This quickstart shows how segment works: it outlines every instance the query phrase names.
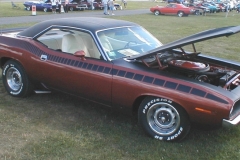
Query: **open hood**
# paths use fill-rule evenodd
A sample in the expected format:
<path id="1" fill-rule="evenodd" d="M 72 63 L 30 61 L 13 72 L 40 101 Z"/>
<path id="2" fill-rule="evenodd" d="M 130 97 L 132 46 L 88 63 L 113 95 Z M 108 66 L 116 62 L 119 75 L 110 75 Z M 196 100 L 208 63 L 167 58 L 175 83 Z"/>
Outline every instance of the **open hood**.
<path id="1" fill-rule="evenodd" d="M 178 40 L 161 46 L 157 48 L 142 54 L 138 55 L 132 56 L 126 59 L 132 60 L 137 59 L 141 59 L 158 53 L 161 52 L 168 50 L 179 48 L 187 45 L 196 43 L 202 41 L 214 38 L 225 36 L 229 36 L 237 33 L 240 32 L 240 26 L 229 26 L 231 27 L 226 27 L 214 29 L 209 30 L 198 33 L 184 38 Z"/>

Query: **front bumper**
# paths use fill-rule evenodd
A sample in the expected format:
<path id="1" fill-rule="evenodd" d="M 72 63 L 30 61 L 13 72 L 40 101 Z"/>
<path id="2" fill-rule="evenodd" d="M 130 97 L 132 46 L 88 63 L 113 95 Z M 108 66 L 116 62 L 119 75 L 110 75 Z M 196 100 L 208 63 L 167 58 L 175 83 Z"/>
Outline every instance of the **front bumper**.
<path id="1" fill-rule="evenodd" d="M 227 127 L 231 127 L 239 124 L 240 122 L 240 115 L 237 116 L 237 117 L 232 120 L 229 120 L 223 119 L 222 124 L 222 126 Z"/>

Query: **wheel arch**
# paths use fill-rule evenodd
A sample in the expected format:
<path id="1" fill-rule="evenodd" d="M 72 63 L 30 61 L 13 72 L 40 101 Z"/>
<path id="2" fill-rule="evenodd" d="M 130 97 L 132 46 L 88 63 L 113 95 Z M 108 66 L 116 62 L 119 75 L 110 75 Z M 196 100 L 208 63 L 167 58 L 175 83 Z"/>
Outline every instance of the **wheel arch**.
<path id="1" fill-rule="evenodd" d="M 26 69 L 22 63 L 18 60 L 13 58 L 7 57 L 2 57 L 0 61 L 0 66 L 2 69 L 6 62 L 8 62 L 10 60 L 14 61 L 20 65 L 21 66 L 22 66 L 27 75 L 28 75 L 26 71 Z"/>
<path id="2" fill-rule="evenodd" d="M 17 60 L 7 57 L 2 57 L 0 61 L 0 63 L 1 69 L 3 67 L 5 63 L 9 60 L 14 60 L 18 62 L 19 63 Z"/>
<path id="3" fill-rule="evenodd" d="M 183 12 L 184 14 L 186 13 L 182 10 L 178 10 L 178 12 L 176 13 Z"/>
<path id="4" fill-rule="evenodd" d="M 156 10 L 157 11 L 160 13 L 157 15 L 161 15 L 161 11 L 157 9 L 155 9 L 153 13 L 155 14 Z"/>

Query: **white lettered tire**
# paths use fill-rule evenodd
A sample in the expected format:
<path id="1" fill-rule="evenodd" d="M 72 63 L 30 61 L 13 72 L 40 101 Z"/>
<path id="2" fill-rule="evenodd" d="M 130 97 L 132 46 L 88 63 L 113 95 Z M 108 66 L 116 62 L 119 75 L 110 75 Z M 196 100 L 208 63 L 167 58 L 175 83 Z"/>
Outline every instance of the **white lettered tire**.
<path id="1" fill-rule="evenodd" d="M 15 97 L 25 97 L 29 95 L 33 90 L 32 84 L 30 82 L 26 74 L 22 65 L 17 62 L 13 60 L 8 60 L 4 65 L 2 71 L 2 78 L 4 86 L 7 92 L 11 95 Z"/>
<path id="2" fill-rule="evenodd" d="M 174 102 L 168 99 L 159 97 L 146 97 L 142 102 L 139 108 L 138 113 L 138 120 L 140 125 L 144 130 L 147 134 L 154 138 L 159 140 L 170 141 L 175 141 L 183 139 L 188 133 L 190 129 L 190 122 L 187 114 L 185 110 L 180 106 Z"/>

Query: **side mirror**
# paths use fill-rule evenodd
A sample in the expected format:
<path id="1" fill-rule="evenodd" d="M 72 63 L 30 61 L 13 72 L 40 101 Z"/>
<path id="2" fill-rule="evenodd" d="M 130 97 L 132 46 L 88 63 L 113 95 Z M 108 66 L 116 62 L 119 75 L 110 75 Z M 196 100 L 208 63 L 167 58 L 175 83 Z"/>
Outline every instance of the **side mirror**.
<path id="1" fill-rule="evenodd" d="M 80 57 L 81 60 L 86 60 L 85 57 L 85 52 L 82 50 L 78 50 L 80 51 L 76 51 L 74 54 L 74 56 L 79 57 Z"/>

